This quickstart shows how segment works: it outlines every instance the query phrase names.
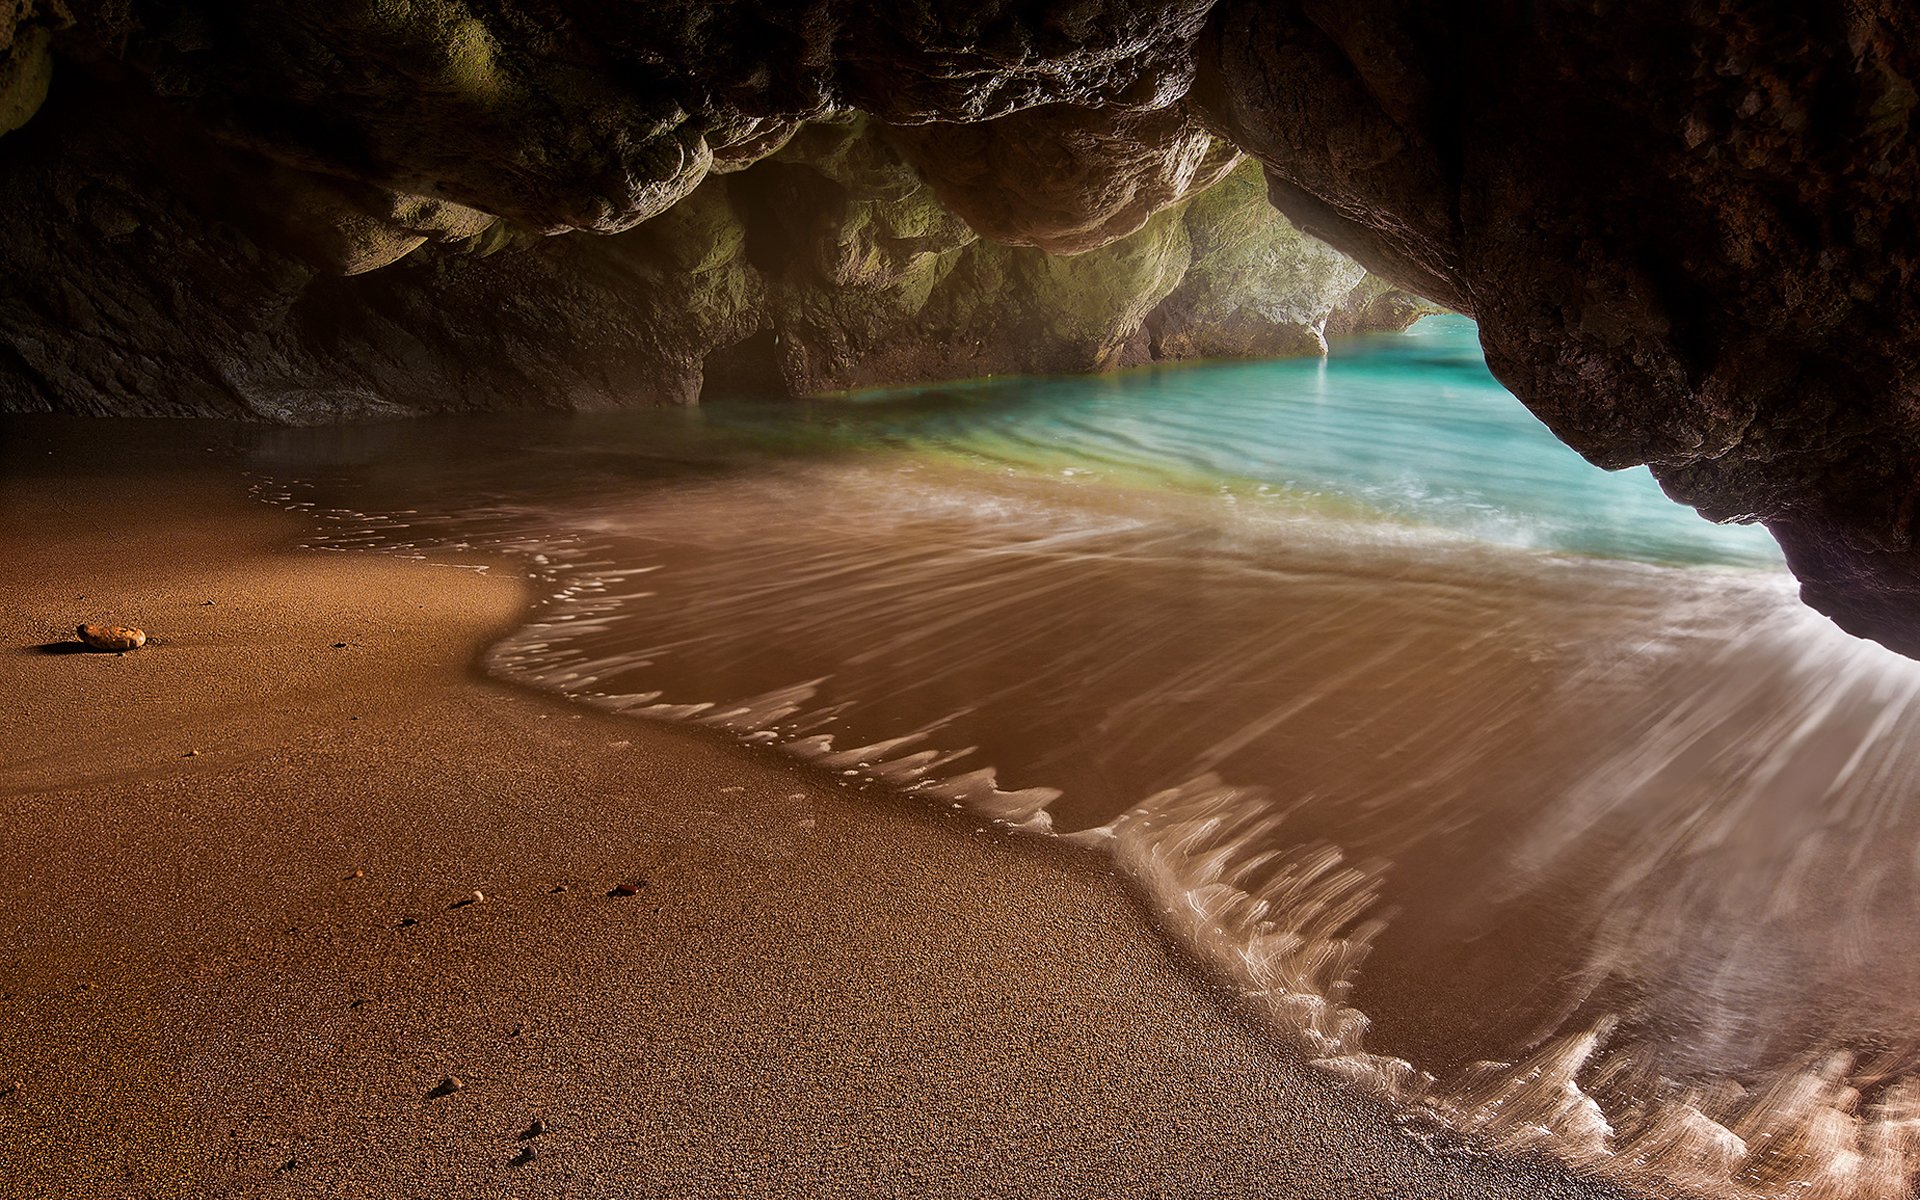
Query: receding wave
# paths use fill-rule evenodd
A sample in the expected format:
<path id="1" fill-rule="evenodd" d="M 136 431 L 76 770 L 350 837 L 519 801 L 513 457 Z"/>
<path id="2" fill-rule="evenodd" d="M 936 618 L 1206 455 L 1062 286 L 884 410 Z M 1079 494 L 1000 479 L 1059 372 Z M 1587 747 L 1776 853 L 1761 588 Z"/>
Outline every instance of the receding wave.
<path id="1" fill-rule="evenodd" d="M 1762 548 L 1684 529 L 1639 555 L 1606 556 L 1560 537 L 1489 539 L 1355 499 L 1307 503 L 1299 486 L 1144 487 L 1059 473 L 1112 471 L 1111 459 L 1020 461 L 949 433 L 774 455 L 711 414 L 684 425 L 506 424 L 486 445 L 435 445 L 432 425 L 367 435 L 299 434 L 264 450 L 262 496 L 323 518 L 325 548 L 506 555 L 544 584 L 545 600 L 488 658 L 500 676 L 621 713 L 717 728 L 860 785 L 896 788 L 1098 850 L 1132 877 L 1166 928 L 1328 1071 L 1395 1104 L 1413 1135 L 1551 1153 L 1651 1192 L 1722 1196 L 1909 1197 L 1920 1167 L 1920 955 L 1920 815 L 1914 808 L 1920 665 L 1847 637 L 1794 603 L 1791 582 Z"/>

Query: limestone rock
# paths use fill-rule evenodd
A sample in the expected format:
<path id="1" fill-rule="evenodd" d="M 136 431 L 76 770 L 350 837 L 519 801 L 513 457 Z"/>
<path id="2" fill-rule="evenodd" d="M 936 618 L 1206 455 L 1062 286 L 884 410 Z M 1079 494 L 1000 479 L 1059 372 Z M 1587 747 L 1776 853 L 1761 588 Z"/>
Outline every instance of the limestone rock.
<path id="1" fill-rule="evenodd" d="M 1156 212 L 1217 182 L 1239 157 L 1231 146 L 1216 154 L 1213 140 L 1180 104 L 1145 111 L 1050 104 L 979 124 L 900 127 L 892 131 L 893 141 L 926 178 L 943 203 L 981 235 L 1008 246 L 1034 246 L 1054 254 L 1073 254 L 1103 246 L 1142 228 Z"/>
<path id="2" fill-rule="evenodd" d="M 1193 261 L 1180 283 L 1148 321 L 1155 358 L 1254 358 L 1325 352 L 1324 328 L 1331 314 L 1369 277 L 1360 265 L 1302 233 L 1266 203 L 1264 180 L 1257 163 L 1242 163 L 1224 181 L 1196 198 L 1183 213 Z"/>

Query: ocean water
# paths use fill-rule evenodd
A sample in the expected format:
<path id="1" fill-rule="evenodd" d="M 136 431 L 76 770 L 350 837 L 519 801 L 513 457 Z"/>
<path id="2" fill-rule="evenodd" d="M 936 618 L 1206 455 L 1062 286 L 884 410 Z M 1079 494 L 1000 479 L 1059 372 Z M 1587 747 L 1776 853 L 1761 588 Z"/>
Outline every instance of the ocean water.
<path id="1" fill-rule="evenodd" d="M 1337 340 L 1329 358 L 1162 367 L 1094 377 L 1039 378 L 863 392 L 813 407 L 808 419 L 855 445 L 887 445 L 959 455 L 977 463 L 1100 483 L 1205 490 L 1302 511 L 1344 511 L 1500 545 L 1649 562 L 1767 567 L 1782 561 L 1772 538 L 1757 526 L 1714 526 L 1667 499 L 1644 467 L 1613 474 L 1589 468 L 1510 396 L 1487 369 L 1471 320 L 1449 314 L 1424 319 L 1407 333 Z M 791 420 L 791 408 L 744 407 L 710 415 L 729 428 L 761 419 Z"/>
<path id="2" fill-rule="evenodd" d="M 315 547 L 489 561 L 534 576 L 546 598 L 486 659 L 500 678 L 641 719 L 700 725 L 831 772 L 849 788 L 902 790 L 920 802 L 1074 842 L 1133 881 L 1162 931 L 1234 984 L 1304 1055 L 1391 1105 L 1410 1136 L 1497 1153 L 1544 1151 L 1655 1195 L 1907 1198 L 1920 1165 L 1920 820 L 1920 664 L 1846 636 L 1803 607 L 1765 531 L 1713 526 L 1666 500 L 1644 472 L 1601 473 L 1555 442 L 1487 373 L 1465 320 L 1437 317 L 1404 334 L 1353 340 L 1324 361 L 1192 366 L 1088 379 L 1009 379 L 786 403 L 570 416 L 482 418 L 265 434 L 252 451 L 260 496 L 312 517 Z"/>

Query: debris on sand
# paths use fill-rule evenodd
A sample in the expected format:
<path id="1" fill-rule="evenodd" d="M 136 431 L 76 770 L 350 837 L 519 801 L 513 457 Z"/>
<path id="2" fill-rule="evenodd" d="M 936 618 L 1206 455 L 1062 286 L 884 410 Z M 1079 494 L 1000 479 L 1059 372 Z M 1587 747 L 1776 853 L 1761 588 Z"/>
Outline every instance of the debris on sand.
<path id="1" fill-rule="evenodd" d="M 451 1095 L 466 1090 L 467 1084 L 458 1076 L 450 1075 L 443 1078 L 438 1085 L 428 1091 L 429 1098 L 439 1098 Z"/>
<path id="2" fill-rule="evenodd" d="M 126 652 L 145 646 L 146 638 L 144 631 L 137 628 L 83 623 L 76 628 L 77 636 L 82 643 L 95 650 L 109 652 Z"/>
<path id="3" fill-rule="evenodd" d="M 632 897 L 638 895 L 642 888 L 646 886 L 644 880 L 631 880 L 618 883 L 606 894 L 611 897 Z"/>

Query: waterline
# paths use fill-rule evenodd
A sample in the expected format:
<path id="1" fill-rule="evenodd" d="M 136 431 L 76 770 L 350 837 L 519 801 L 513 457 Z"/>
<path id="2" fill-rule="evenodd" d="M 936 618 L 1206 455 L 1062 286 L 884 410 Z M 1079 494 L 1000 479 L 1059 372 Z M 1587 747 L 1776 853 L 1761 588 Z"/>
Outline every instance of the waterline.
<path id="1" fill-rule="evenodd" d="M 1920 899 L 1913 805 L 1920 666 L 1839 632 L 1793 602 L 1791 581 L 1748 529 L 1674 533 L 1608 554 L 1551 537 L 1517 541 L 1369 507 L 1356 487 L 1334 504 L 1251 498 L 1244 479 L 1150 487 L 1087 459 L 1070 468 L 983 454 L 974 435 L 891 435 L 804 409 L 800 434 L 770 446 L 762 414 L 725 413 L 463 426 L 464 445 L 425 425 L 362 435 L 399 444 L 335 442 L 324 457 L 294 434 L 262 452 L 279 485 L 262 494 L 329 518 L 325 547 L 506 555 L 546 585 L 547 601 L 488 658 L 500 676 L 623 713 L 714 728 L 834 773 L 1099 848 L 1141 885 L 1184 945 L 1232 979 L 1313 1059 L 1398 1105 L 1417 1129 L 1452 1130 L 1502 1148 L 1540 1148 L 1660 1194 L 1897 1196 L 1912 1184 L 1920 1022 L 1909 1009 Z"/>

